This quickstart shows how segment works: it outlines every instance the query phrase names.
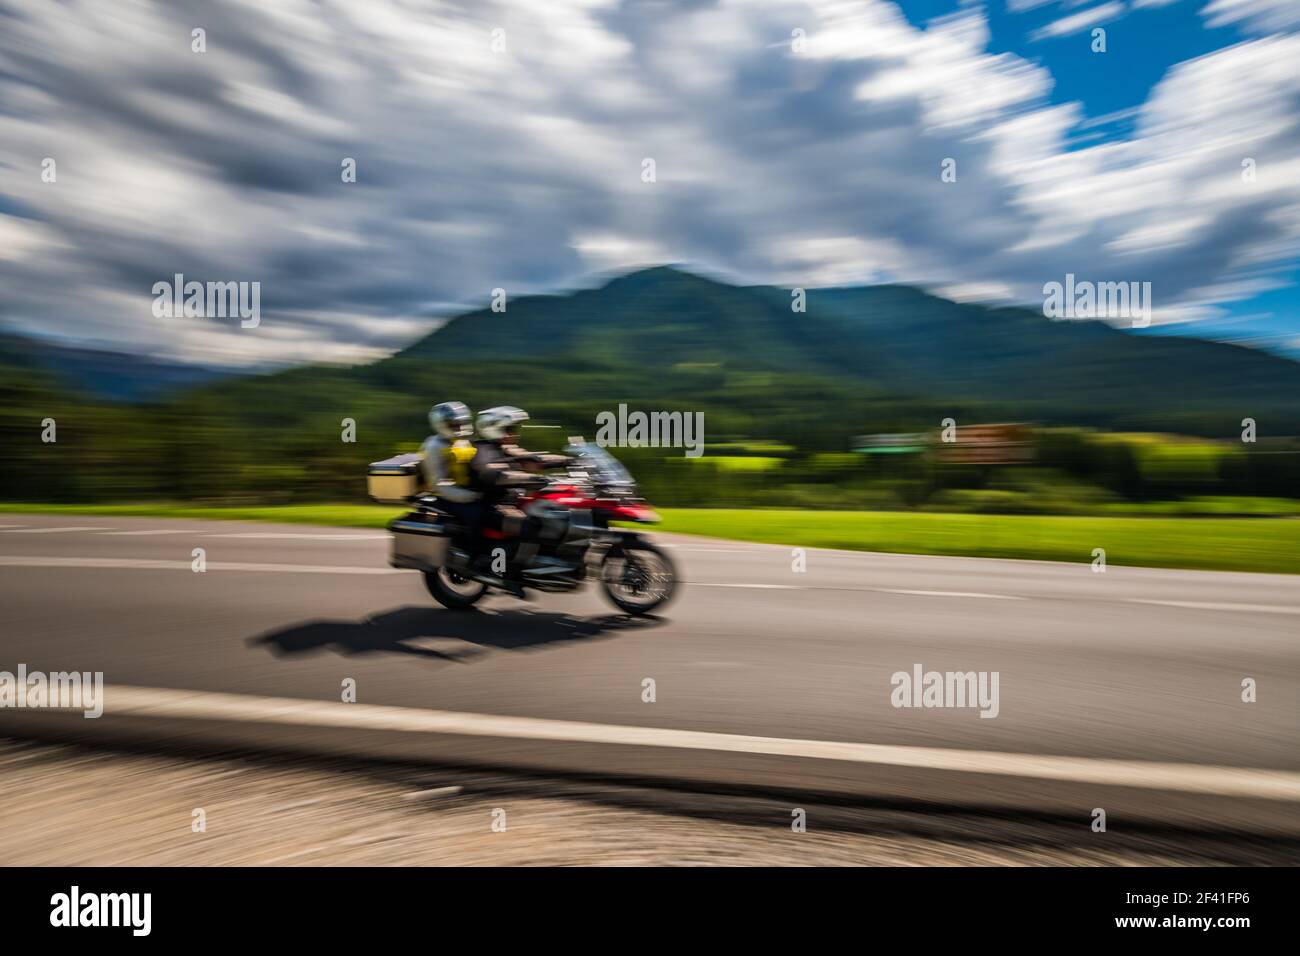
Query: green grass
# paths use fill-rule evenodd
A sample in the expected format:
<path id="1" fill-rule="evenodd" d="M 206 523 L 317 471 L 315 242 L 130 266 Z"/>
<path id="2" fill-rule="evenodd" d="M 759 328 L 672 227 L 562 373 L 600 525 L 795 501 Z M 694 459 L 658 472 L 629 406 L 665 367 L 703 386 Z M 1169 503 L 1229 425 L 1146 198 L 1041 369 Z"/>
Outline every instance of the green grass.
<path id="1" fill-rule="evenodd" d="M 706 454 L 710 456 L 717 455 L 737 454 L 746 455 L 781 455 L 795 452 L 794 446 L 778 442 L 760 441 L 749 442 L 736 442 L 708 443 L 706 447 Z"/>
<path id="2" fill-rule="evenodd" d="M 702 456 L 694 459 L 687 459 L 703 466 L 713 467 L 723 471 L 750 472 L 760 472 L 770 470 L 778 467 L 784 463 L 784 459 L 777 457 L 749 456 Z"/>
<path id="3" fill-rule="evenodd" d="M 1203 569 L 1300 573 L 1300 519 L 1033 516 L 835 511 L 666 509 L 662 530 L 808 547 L 947 555 L 1038 559 L 1091 563 L 1093 548 L 1104 548 L 1108 564 Z"/>
<path id="4" fill-rule="evenodd" d="M 1109 515 L 1129 515 L 1149 517 L 1166 515 L 1171 516 L 1242 516 L 1246 517 L 1267 516 L 1300 516 L 1300 500 L 1287 498 L 1252 497 L 1247 496 L 1191 496 L 1177 500 L 1140 503 L 1102 503 L 1094 506 L 1099 513 Z"/>
<path id="5" fill-rule="evenodd" d="M 661 530 L 794 546 L 926 554 L 1059 560 L 1090 564 L 1093 548 L 1105 548 L 1107 564 L 1288 573 L 1300 573 L 1300 520 L 1284 518 L 1094 517 L 994 515 L 892 512 L 712 509 L 663 509 Z M 400 513 L 403 509 L 374 505 L 201 506 L 167 503 L 86 506 L 0 503 L 0 513 L 37 513 L 257 520 L 378 528 Z"/>
<path id="6" fill-rule="evenodd" d="M 372 504 L 314 504 L 271 506 L 207 506 L 168 502 L 153 503 L 68 505 L 54 504 L 0 503 L 0 513 L 65 514 L 239 520 L 247 520 L 375 528 L 382 528 L 406 509 Z"/>

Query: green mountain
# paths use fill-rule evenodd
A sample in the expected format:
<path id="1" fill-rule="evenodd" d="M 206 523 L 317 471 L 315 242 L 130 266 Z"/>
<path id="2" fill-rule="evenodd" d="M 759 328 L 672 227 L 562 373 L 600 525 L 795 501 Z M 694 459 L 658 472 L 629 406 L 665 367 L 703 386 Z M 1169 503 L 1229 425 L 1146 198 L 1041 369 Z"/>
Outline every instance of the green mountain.
<path id="1" fill-rule="evenodd" d="M 0 333 L 0 367 L 8 366 L 38 372 L 55 381 L 60 387 L 98 398 L 127 402 L 138 402 L 163 399 L 184 390 L 238 374 L 229 369 L 167 361 L 147 356 L 69 345 Z"/>
<path id="2" fill-rule="evenodd" d="M 809 290 L 806 313 L 792 313 L 790 291 L 768 287 L 735 287 L 669 268 L 654 268 L 616 279 L 603 287 L 566 296 L 532 296 L 509 303 L 503 314 L 485 310 L 458 317 L 363 376 L 406 374 L 420 360 L 451 355 L 466 363 L 545 363 L 553 375 L 581 380 L 599 368 L 621 371 L 616 381 L 601 381 L 603 408 L 634 393 L 639 402 L 703 396 L 723 403 L 730 391 L 757 382 L 802 391 L 814 381 L 832 397 L 857 405 L 866 398 L 926 415 L 972 410 L 1011 419 L 1221 434 L 1235 434 L 1243 417 L 1271 421 L 1275 433 L 1300 431 L 1300 363 L 1269 353 L 1198 339 L 1134 334 L 1094 322 L 1052 322 L 1031 309 L 957 304 L 912 288 L 895 286 Z"/>
<path id="3" fill-rule="evenodd" d="M 1255 418 L 1262 438 L 1300 434 L 1300 363 L 1263 352 L 1194 339 L 1135 334 L 1094 323 L 1051 322 L 1033 310 L 956 304 L 912 288 L 891 286 L 808 291 L 806 313 L 793 313 L 788 289 L 732 286 L 671 268 L 655 267 L 573 294 L 519 297 L 501 313 L 482 310 L 459 316 L 387 360 L 350 368 L 316 366 L 224 379 L 137 404 L 106 402 L 72 390 L 8 338 L 0 342 L 0 438 L 10 459 L 0 473 L 0 498 L 340 498 L 360 496 L 365 462 L 419 446 L 430 404 L 456 398 L 476 409 L 509 402 L 555 430 L 530 433 L 528 444 L 556 448 L 568 434 L 594 436 L 597 413 L 618 409 L 704 412 L 709 443 L 765 439 L 794 447 L 810 481 L 843 481 L 814 456 L 846 451 L 854 434 L 934 429 L 948 416 L 961 423 L 1016 421 L 1134 431 L 1171 431 L 1236 441 L 1244 418 Z M 720 477 L 679 500 L 723 500 L 736 481 Z M 688 476 L 679 455 L 660 475 L 660 488 L 684 489 Z M 41 442 L 41 421 L 58 420 L 58 443 Z M 1274 478 L 1269 493 L 1290 494 L 1289 478 Z M 659 466 L 642 455 L 633 471 L 650 474 Z M 780 481 L 805 482 L 792 471 Z M 350 420 L 356 441 L 345 439 Z"/>

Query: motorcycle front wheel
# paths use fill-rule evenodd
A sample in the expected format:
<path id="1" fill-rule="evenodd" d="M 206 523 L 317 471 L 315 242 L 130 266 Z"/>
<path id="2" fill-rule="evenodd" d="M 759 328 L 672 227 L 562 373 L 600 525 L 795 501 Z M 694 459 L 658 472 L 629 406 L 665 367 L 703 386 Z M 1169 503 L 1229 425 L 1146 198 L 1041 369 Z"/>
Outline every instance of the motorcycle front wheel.
<path id="1" fill-rule="evenodd" d="M 601 581 L 605 594 L 618 608 L 626 613 L 640 616 L 650 614 L 667 603 L 674 595 L 676 580 L 675 567 L 666 553 L 649 542 L 635 541 L 612 548 L 605 555 L 601 568 Z"/>
<path id="2" fill-rule="evenodd" d="M 424 572 L 423 577 L 427 589 L 434 599 L 448 609 L 458 610 L 471 608 L 487 592 L 487 585 L 464 577 L 455 572 L 444 567 L 439 567 L 435 572 Z"/>

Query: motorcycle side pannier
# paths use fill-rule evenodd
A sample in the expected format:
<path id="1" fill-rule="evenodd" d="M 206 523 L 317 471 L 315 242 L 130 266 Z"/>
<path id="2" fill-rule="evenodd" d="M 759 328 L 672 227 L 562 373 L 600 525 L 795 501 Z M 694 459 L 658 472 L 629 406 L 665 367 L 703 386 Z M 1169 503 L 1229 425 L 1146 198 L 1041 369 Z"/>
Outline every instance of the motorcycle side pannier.
<path id="1" fill-rule="evenodd" d="M 421 490 L 423 482 L 422 455 L 415 453 L 399 455 L 370 464 L 368 472 L 368 494 L 375 501 L 386 504 L 404 504 Z"/>
<path id="2" fill-rule="evenodd" d="M 446 564 L 450 542 L 448 532 L 441 522 L 425 514 L 411 512 L 390 523 L 391 541 L 390 566 L 431 572 Z"/>

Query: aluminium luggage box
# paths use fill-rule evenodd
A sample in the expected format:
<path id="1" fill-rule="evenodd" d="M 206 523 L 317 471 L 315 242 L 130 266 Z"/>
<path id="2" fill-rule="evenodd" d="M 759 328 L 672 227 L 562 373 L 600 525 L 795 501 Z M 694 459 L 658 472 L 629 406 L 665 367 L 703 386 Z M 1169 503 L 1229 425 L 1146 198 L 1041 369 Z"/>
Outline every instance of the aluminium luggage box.
<path id="1" fill-rule="evenodd" d="M 422 490 L 423 478 L 422 466 L 423 456 L 417 453 L 400 455 L 369 464 L 367 485 L 369 497 L 378 502 L 388 504 L 403 504 Z"/>
<path id="2" fill-rule="evenodd" d="M 394 567 L 430 571 L 446 564 L 450 540 L 448 531 L 442 523 L 428 515 L 417 512 L 411 512 L 392 522 L 388 527 L 392 535 L 390 565 Z"/>

